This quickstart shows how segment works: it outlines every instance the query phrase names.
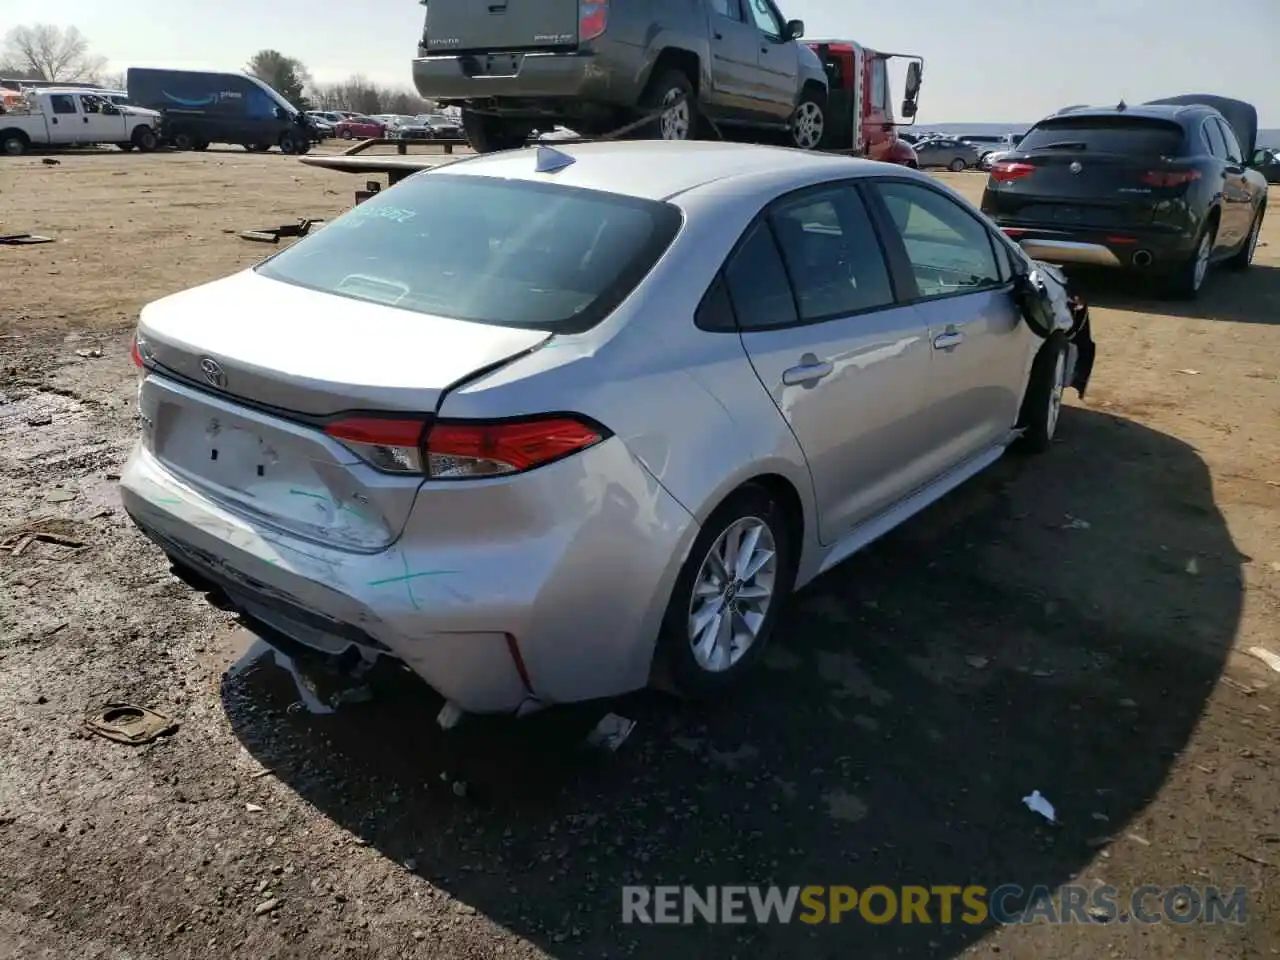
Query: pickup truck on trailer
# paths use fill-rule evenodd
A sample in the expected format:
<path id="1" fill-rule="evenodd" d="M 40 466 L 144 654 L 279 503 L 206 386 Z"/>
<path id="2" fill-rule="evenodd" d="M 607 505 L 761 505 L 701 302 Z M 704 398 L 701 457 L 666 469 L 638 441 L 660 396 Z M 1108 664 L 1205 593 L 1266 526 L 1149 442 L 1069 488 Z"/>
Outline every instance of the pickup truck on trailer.
<path id="1" fill-rule="evenodd" d="M 114 144 L 125 150 L 154 151 L 160 140 L 160 114 L 156 111 L 113 103 L 103 93 L 81 90 L 34 89 L 28 91 L 19 106 L 6 108 L 0 115 L 0 154 L 21 155 L 32 147 L 66 147 L 99 144 Z"/>

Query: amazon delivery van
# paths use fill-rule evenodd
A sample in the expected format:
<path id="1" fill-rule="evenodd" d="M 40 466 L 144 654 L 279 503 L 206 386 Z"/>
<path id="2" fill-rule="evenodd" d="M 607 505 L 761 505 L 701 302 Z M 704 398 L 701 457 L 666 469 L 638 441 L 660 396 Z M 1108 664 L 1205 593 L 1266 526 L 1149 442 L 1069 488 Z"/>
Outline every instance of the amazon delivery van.
<path id="1" fill-rule="evenodd" d="M 164 115 L 167 141 L 179 149 L 203 150 L 211 143 L 239 144 L 251 151 L 265 151 L 278 146 L 284 153 L 305 153 L 320 136 L 307 117 L 269 85 L 251 75 L 235 72 L 216 72 L 134 67 L 127 70 L 126 87 L 131 104 L 159 111 Z"/>

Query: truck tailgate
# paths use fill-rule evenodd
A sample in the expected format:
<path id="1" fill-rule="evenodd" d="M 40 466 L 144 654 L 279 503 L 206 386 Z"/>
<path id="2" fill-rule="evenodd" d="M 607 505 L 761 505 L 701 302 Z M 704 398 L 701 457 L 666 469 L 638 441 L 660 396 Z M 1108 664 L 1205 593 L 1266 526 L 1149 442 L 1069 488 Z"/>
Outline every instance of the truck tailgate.
<path id="1" fill-rule="evenodd" d="M 576 47 L 578 40 L 579 0 L 429 0 L 425 36 L 427 54 L 529 50 Z"/>

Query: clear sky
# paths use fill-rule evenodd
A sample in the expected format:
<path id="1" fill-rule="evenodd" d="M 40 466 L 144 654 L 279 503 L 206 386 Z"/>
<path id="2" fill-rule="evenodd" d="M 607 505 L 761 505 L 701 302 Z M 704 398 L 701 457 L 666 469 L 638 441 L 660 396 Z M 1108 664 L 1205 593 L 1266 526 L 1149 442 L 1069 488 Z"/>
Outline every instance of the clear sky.
<path id="1" fill-rule="evenodd" d="M 785 16 L 805 20 L 808 36 L 849 38 L 877 49 L 917 53 L 927 59 L 919 122 L 1029 122 L 1068 104 L 1133 102 L 1182 93 L 1218 93 L 1252 101 L 1259 108 L 1263 127 L 1280 127 L 1280 0 L 1017 0 L 1011 3 L 964 0 L 778 0 Z M 382 84 L 409 87 L 409 66 L 422 25 L 423 9 L 413 0 L 354 3 L 349 0 L 55 0 L 42 6 L 26 0 L 0 0 L 0 28 L 39 20 L 80 27 L 116 73 L 131 65 L 239 69 L 258 48 L 275 48 L 304 62 L 318 81 L 333 81 L 356 72 Z"/>

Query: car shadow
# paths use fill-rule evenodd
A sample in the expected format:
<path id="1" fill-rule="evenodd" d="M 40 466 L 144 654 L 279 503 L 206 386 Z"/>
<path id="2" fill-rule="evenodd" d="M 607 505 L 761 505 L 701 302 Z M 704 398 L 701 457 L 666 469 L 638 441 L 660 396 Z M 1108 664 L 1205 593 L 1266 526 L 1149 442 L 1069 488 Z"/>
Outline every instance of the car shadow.
<path id="1" fill-rule="evenodd" d="M 1219 266 L 1209 274 L 1199 297 L 1192 302 L 1162 297 L 1151 278 L 1128 272 L 1072 271 L 1072 278 L 1087 301 L 1094 306 L 1188 318 L 1270 325 L 1280 324 L 1280 267 L 1256 263 L 1239 275 Z"/>
<path id="2" fill-rule="evenodd" d="M 851 914 L 839 925 L 624 926 L 621 914 L 623 884 L 778 884 L 1056 886 L 1078 874 L 1158 793 L 1218 680 L 1243 607 L 1242 559 L 1214 502 L 1209 470 L 1189 445 L 1130 421 L 1074 406 L 1064 410 L 1060 440 L 1046 457 L 1007 459 L 793 597 L 762 670 L 742 695 L 713 706 L 680 705 L 656 693 L 544 713 L 520 722 L 469 718 L 448 735 L 435 728 L 439 699 L 401 670 L 374 671 L 373 699 L 321 717 L 302 709 L 293 677 L 264 659 L 223 681 L 223 703 L 242 745 L 316 809 L 463 904 L 555 956 L 954 956 L 989 932 L 987 924 L 931 924 L 868 923 Z M 583 747 L 583 736 L 606 709 L 637 722 L 617 753 Z M 1035 789 L 1056 806 L 1059 823 L 1052 826 L 1021 803 Z M 468 785 L 463 799 L 438 775 L 442 768 Z M 609 625 L 583 623 L 583 643 Z"/>

